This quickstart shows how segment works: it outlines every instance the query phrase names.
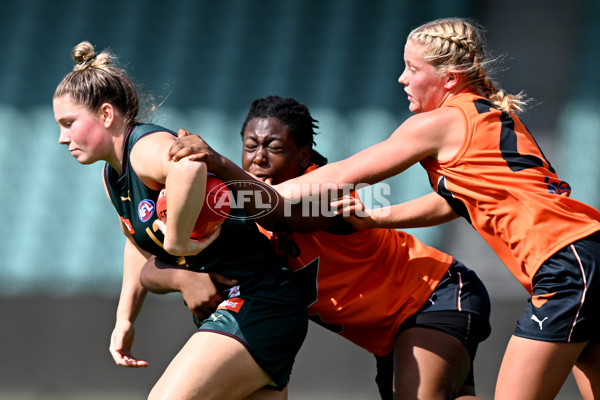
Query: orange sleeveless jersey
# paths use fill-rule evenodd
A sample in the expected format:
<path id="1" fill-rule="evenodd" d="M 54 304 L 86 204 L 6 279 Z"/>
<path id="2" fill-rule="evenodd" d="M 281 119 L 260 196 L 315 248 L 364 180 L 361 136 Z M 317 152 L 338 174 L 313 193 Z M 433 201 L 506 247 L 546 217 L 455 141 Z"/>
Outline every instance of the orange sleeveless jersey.
<path id="1" fill-rule="evenodd" d="M 532 279 L 541 264 L 561 248 L 600 229 L 600 212 L 570 197 L 570 185 L 559 179 L 532 136 L 517 116 L 504 113 L 493 106 L 489 100 L 475 93 L 464 92 L 447 100 L 442 106 L 458 108 L 463 113 L 466 125 L 465 140 L 462 147 L 452 160 L 442 163 L 430 158 L 421 161 L 429 176 L 430 182 L 435 191 L 447 199 L 457 213 L 466 218 L 492 248 L 526 289 L 532 293 Z"/>
<path id="2" fill-rule="evenodd" d="M 360 231 L 346 235 L 333 234 L 322 231 L 310 233 L 272 233 L 261 229 L 272 241 L 276 249 L 288 257 L 288 267 L 309 277 L 316 290 L 308 311 L 312 320 L 337 333 L 372 353 L 382 356 L 389 354 L 393 349 L 396 335 L 400 324 L 424 305 L 453 261 L 451 256 L 424 244 L 405 232 L 385 229 L 373 229 Z"/>

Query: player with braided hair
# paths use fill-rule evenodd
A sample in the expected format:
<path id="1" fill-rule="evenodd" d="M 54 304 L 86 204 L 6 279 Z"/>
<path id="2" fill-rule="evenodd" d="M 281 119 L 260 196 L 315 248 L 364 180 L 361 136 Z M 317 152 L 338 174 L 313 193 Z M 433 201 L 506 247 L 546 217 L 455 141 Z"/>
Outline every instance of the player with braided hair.
<path id="1" fill-rule="evenodd" d="M 512 95 L 507 94 L 492 81 L 486 72 L 486 68 L 494 63 L 494 59 L 487 60 L 484 51 L 483 38 L 476 25 L 460 19 L 447 19 L 434 21 L 423 25 L 413 30 L 409 36 L 410 41 L 423 46 L 427 46 L 429 50 L 423 54 L 423 60 L 436 68 L 439 74 L 449 72 L 450 68 L 456 73 L 461 73 L 464 85 L 481 92 L 501 110 L 508 113 L 523 112 L 527 103 L 523 94 Z"/>
<path id="2" fill-rule="evenodd" d="M 347 217 L 357 227 L 382 227 L 405 228 L 436 225 L 463 216 L 482 236 L 531 296 L 507 347 L 497 380 L 495 399 L 553 399 L 572 369 L 583 399 L 600 398 L 600 297 L 600 211 L 569 197 L 571 187 L 559 178 L 531 134 L 517 115 L 527 104 L 522 94 L 506 94 L 490 77 L 481 28 L 467 19 L 449 18 L 430 22 L 416 28 L 408 36 L 404 50 L 405 68 L 398 80 L 408 95 L 409 108 L 414 114 L 401 124 L 389 138 L 344 160 L 327 165 L 275 187 L 287 197 L 297 199 L 310 193 L 321 184 L 372 184 L 400 173 L 418 161 L 424 167 L 435 192 L 403 204 L 390 207 L 387 214 L 380 210 L 365 217 Z M 354 197 L 334 203 L 346 214 L 364 208 Z"/>

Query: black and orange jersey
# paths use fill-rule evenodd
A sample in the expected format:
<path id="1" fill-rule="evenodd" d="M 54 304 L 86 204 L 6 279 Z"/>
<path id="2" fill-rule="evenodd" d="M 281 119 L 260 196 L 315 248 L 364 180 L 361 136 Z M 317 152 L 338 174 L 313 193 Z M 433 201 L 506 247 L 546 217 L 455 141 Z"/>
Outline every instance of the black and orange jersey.
<path id="1" fill-rule="evenodd" d="M 306 289 L 310 284 L 309 316 L 312 320 L 337 333 L 372 353 L 382 356 L 392 352 L 399 326 L 425 304 L 453 261 L 451 256 L 424 244 L 406 232 L 384 229 L 368 229 L 345 235 L 335 234 L 321 231 L 310 233 L 273 233 L 262 230 L 270 238 L 276 250 L 287 256 L 287 264 L 303 282 Z"/>
<path id="2" fill-rule="evenodd" d="M 447 100 L 442 107 L 454 107 L 463 113 L 466 125 L 465 140 L 457 154 L 448 162 L 439 162 L 431 158 L 420 161 L 429 176 L 430 183 L 436 192 L 444 197 L 457 213 L 466 218 L 492 248 L 526 289 L 532 293 L 532 278 L 542 263 L 561 248 L 600 229 L 600 211 L 569 197 L 571 188 L 567 183 L 559 179 L 554 170 L 525 126 L 516 115 L 510 115 L 498 109 L 487 99 L 478 94 L 466 91 Z"/>

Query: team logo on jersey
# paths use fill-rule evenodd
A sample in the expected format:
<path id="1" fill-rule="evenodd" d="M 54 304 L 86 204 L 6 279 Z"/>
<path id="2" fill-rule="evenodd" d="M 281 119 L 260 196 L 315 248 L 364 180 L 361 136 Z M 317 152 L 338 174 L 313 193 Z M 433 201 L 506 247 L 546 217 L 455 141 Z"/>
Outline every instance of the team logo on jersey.
<path id="1" fill-rule="evenodd" d="M 231 298 L 226 300 L 225 299 L 222 303 L 221 302 L 217 308 L 218 309 L 225 309 L 236 312 L 239 312 L 241 308 L 244 303 L 244 299 L 238 298 Z"/>
<path id="2" fill-rule="evenodd" d="M 152 200 L 146 199 L 144 199 L 139 203 L 138 208 L 138 215 L 141 221 L 145 223 L 145 222 L 149 221 L 154 214 L 155 208 L 155 204 Z"/>

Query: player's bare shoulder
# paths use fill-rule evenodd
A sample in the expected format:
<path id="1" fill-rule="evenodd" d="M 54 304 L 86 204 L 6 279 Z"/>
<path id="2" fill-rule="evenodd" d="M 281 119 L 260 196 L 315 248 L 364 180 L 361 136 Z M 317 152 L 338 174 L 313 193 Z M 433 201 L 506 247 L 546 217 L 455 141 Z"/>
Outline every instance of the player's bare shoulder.
<path id="1" fill-rule="evenodd" d="M 165 181 L 168 168 L 167 164 L 171 162 L 168 153 L 171 144 L 175 141 L 176 137 L 170 133 L 165 131 L 158 131 L 146 135 L 138 140 L 133 147 L 130 154 L 130 162 L 132 167 L 140 179 L 148 186 L 159 191 Z"/>

